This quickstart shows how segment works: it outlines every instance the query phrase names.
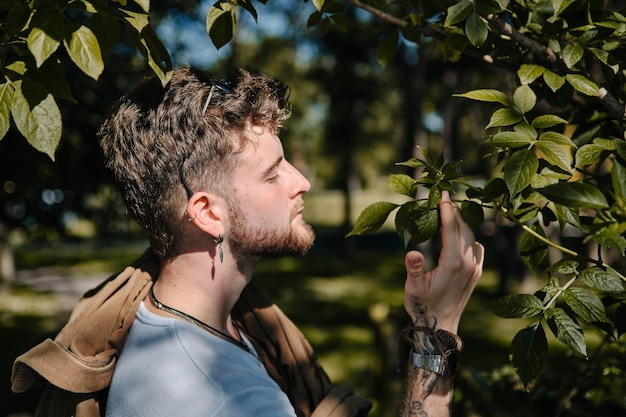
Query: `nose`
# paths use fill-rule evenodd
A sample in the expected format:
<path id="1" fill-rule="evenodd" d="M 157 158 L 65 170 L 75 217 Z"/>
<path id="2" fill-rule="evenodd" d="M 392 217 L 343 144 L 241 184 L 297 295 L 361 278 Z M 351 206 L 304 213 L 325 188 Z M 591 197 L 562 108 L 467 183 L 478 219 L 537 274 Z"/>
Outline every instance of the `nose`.
<path id="1" fill-rule="evenodd" d="M 306 178 L 301 172 L 288 162 L 289 167 L 292 170 L 292 174 L 294 186 L 294 191 L 295 195 L 307 193 L 310 190 L 311 186 L 310 182 Z"/>

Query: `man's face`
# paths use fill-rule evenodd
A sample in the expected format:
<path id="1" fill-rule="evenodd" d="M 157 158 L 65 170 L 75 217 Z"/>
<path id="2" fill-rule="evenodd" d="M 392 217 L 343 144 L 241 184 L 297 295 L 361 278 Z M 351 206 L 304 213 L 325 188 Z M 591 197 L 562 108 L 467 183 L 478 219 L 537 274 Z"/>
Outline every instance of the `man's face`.
<path id="1" fill-rule="evenodd" d="M 256 256 L 296 254 L 304 254 L 311 248 L 315 237 L 312 229 L 302 218 L 302 211 L 304 207 L 303 196 L 310 188 L 308 180 L 284 158 L 282 145 L 278 137 L 269 130 L 258 127 L 252 127 L 253 132 L 258 136 L 258 142 L 254 141 L 248 145 L 241 155 L 242 161 L 233 178 L 233 198 L 229 199 L 231 208 L 231 226 L 228 233 L 231 249 L 242 254 Z"/>

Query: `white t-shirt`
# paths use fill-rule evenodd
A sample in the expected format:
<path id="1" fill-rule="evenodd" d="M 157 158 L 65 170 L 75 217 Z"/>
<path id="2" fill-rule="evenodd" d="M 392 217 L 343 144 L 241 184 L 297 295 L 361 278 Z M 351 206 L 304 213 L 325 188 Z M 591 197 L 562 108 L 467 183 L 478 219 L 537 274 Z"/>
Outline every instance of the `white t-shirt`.
<path id="1" fill-rule="evenodd" d="M 173 318 L 162 317 L 148 311 L 142 303 L 139 308 L 113 375 L 106 411 L 106 417 L 244 417 L 295 417 L 295 412 L 286 395 L 269 375 L 263 365 L 256 356 L 215 335 L 191 323 Z"/>

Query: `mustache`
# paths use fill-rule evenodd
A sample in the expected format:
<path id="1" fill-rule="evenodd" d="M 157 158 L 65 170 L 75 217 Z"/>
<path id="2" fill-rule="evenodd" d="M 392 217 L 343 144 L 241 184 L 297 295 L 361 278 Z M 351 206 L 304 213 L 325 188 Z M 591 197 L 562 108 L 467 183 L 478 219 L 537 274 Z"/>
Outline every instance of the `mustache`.
<path id="1" fill-rule="evenodd" d="M 292 219 L 296 217 L 298 214 L 304 210 L 304 202 L 301 198 L 300 200 L 296 201 L 296 203 L 293 207 L 290 214 Z"/>

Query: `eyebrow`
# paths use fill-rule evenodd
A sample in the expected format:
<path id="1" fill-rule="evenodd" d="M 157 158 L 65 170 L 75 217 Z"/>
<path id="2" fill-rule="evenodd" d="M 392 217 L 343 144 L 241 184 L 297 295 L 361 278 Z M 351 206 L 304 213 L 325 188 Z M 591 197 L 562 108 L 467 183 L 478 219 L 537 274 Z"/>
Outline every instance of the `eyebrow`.
<path id="1" fill-rule="evenodd" d="M 277 158 L 276 162 L 267 169 L 262 173 L 263 177 L 264 177 L 268 176 L 271 172 L 277 168 L 284 159 L 284 156 L 281 155 L 281 156 Z"/>

